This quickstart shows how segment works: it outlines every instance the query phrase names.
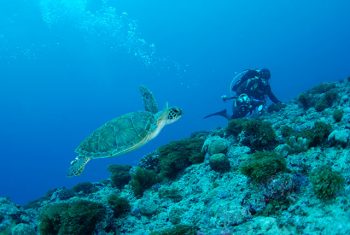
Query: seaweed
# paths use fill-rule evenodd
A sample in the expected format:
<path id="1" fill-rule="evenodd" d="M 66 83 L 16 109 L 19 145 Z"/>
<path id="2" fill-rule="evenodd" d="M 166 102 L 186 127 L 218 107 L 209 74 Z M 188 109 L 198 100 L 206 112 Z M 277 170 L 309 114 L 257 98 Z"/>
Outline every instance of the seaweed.
<path id="1" fill-rule="evenodd" d="M 130 211 L 130 207 L 131 208 L 128 200 L 122 197 L 120 197 L 114 194 L 113 194 L 108 197 L 108 204 L 109 204 L 113 211 L 114 217 L 118 218 L 119 217 L 124 214 Z"/>
<path id="2" fill-rule="evenodd" d="M 131 178 L 130 185 L 136 197 L 142 197 L 145 190 L 149 189 L 152 186 L 160 181 L 159 177 L 158 177 L 157 173 L 151 170 L 144 169 L 140 167 L 137 167 L 135 172 L 133 173 Z"/>
<path id="3" fill-rule="evenodd" d="M 125 185 L 128 184 L 131 179 L 131 176 L 129 172 L 131 168 L 131 166 L 129 165 L 110 165 L 108 168 L 108 169 L 111 173 L 111 177 L 112 185 L 120 189 Z"/>
<path id="4" fill-rule="evenodd" d="M 47 206 L 42 212 L 40 216 L 40 223 L 39 228 L 40 234 L 46 235 L 57 234 L 61 235 L 66 234 L 76 235 L 85 234 L 87 235 L 95 233 L 94 232 L 96 224 L 104 218 L 105 214 L 105 209 L 102 204 L 90 201 L 84 200 L 80 200 L 69 203 L 66 202 L 62 203 L 58 203 Z"/>
<path id="5" fill-rule="evenodd" d="M 171 179 L 175 178 L 178 174 L 180 172 L 189 166 L 195 164 L 203 162 L 205 153 L 201 151 L 204 141 L 202 138 L 189 138 L 184 140 L 174 141 L 166 145 L 159 148 L 159 154 L 160 172 L 161 176 Z"/>
<path id="6" fill-rule="evenodd" d="M 284 158 L 276 153 L 272 152 L 264 151 L 266 152 L 256 152 L 251 155 L 247 160 L 240 165 L 240 171 L 245 175 L 251 178 L 255 182 L 259 183 L 263 183 L 276 174 L 280 172 L 283 172 L 287 170 L 286 162 Z"/>
<path id="7" fill-rule="evenodd" d="M 338 172 L 331 170 L 333 169 L 329 166 L 325 165 L 317 168 L 310 174 L 310 179 L 313 186 L 313 189 L 316 196 L 320 199 L 324 200 L 328 200 L 334 198 L 338 192 L 344 189 L 344 185 L 345 181 L 344 177 Z"/>
<path id="8" fill-rule="evenodd" d="M 333 114 L 333 118 L 335 121 L 336 122 L 340 122 L 342 120 L 344 113 L 343 109 L 338 109 L 334 110 Z"/>

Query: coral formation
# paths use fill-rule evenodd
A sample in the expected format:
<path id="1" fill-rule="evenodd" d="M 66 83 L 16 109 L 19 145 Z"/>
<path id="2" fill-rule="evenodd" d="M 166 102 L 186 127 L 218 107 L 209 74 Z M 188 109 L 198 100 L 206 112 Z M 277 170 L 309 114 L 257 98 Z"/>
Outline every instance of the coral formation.
<path id="1" fill-rule="evenodd" d="M 151 170 L 156 171 L 154 172 L 158 172 L 160 171 L 159 167 L 159 154 L 157 152 L 153 152 L 149 154 L 148 154 L 141 159 L 138 164 L 138 166 L 144 169 Z"/>
<path id="2" fill-rule="evenodd" d="M 335 130 L 330 133 L 328 137 L 328 142 L 332 145 L 334 146 L 338 145 L 344 148 L 347 146 L 350 140 L 350 130 L 346 129 L 341 129 L 343 130 Z"/>
<path id="3" fill-rule="evenodd" d="M 249 177 L 254 181 L 258 183 L 262 183 L 267 181 L 270 178 L 280 172 L 287 171 L 286 163 L 285 159 L 274 152 L 256 152 L 251 154 L 248 159 L 241 164 L 240 169 L 243 174 Z"/>
<path id="4" fill-rule="evenodd" d="M 50 205 L 44 208 L 40 216 L 40 223 L 39 228 L 40 234 L 46 235 L 55 234 L 70 234 L 74 235 L 87 234 L 93 234 L 96 224 L 102 220 L 105 213 L 105 209 L 103 205 L 95 202 L 84 200 L 79 200 L 69 203 L 59 203 Z"/>
<path id="5" fill-rule="evenodd" d="M 275 131 L 272 127 L 271 123 L 265 121 L 252 119 L 235 119 L 230 121 L 226 129 L 228 134 L 231 134 L 236 136 L 239 134 L 243 134 L 239 136 L 239 138 L 241 143 L 249 147 L 254 151 L 265 150 L 271 150 L 275 147 L 277 143 Z"/>
<path id="6" fill-rule="evenodd" d="M 327 139 L 329 134 L 331 133 L 332 127 L 331 125 L 321 121 L 317 121 L 316 123 L 315 121 L 313 128 L 309 130 L 305 130 L 301 135 L 309 140 L 309 147 L 313 147 L 318 146 L 324 144 Z"/>
<path id="7" fill-rule="evenodd" d="M 281 132 L 282 137 L 287 138 L 295 134 L 295 131 L 292 127 L 285 125 L 283 126 L 282 126 L 280 130 Z"/>
<path id="8" fill-rule="evenodd" d="M 182 196 L 179 189 L 174 187 L 165 187 L 167 188 L 162 188 L 159 190 L 159 194 L 160 198 L 166 198 L 170 199 L 175 202 L 178 202 L 182 200 Z"/>
<path id="9" fill-rule="evenodd" d="M 197 228 L 193 226 L 187 225 L 176 225 L 175 227 L 157 232 L 153 232 L 149 235 L 196 235 L 197 233 Z"/>
<path id="10" fill-rule="evenodd" d="M 84 182 L 80 183 L 76 185 L 72 188 L 72 190 L 74 193 L 91 194 L 97 191 L 98 191 L 97 187 L 93 184 L 90 182 Z"/>
<path id="11" fill-rule="evenodd" d="M 337 87 L 336 86 L 334 83 L 320 83 L 322 84 L 317 85 L 312 88 L 311 88 L 309 92 L 312 94 L 320 94 L 325 93 Z"/>
<path id="12" fill-rule="evenodd" d="M 138 167 L 137 167 L 135 171 L 132 175 L 131 182 L 130 180 L 130 185 L 136 197 L 142 197 L 144 191 L 148 189 L 153 185 L 159 182 L 160 180 L 158 176 L 154 171 L 148 170 Z"/>
<path id="13" fill-rule="evenodd" d="M 243 118 L 239 118 L 237 119 L 233 119 L 229 121 L 227 126 L 226 129 L 227 135 L 230 135 L 237 136 L 243 131 L 244 125 L 244 124 L 250 120 Z"/>
<path id="14" fill-rule="evenodd" d="M 337 101 L 338 97 L 338 95 L 335 91 L 331 90 L 322 95 L 321 99 L 318 100 L 315 105 L 315 109 L 319 112 L 323 111 L 325 109 L 330 107 Z"/>
<path id="15" fill-rule="evenodd" d="M 131 179 L 131 176 L 129 172 L 131 168 L 131 166 L 127 165 L 110 165 L 108 168 L 111 174 L 111 178 L 112 184 L 114 187 L 121 188 L 125 185 L 128 184 Z"/>
<path id="16" fill-rule="evenodd" d="M 267 108 L 267 112 L 270 113 L 277 112 L 281 111 L 285 106 L 286 108 L 286 105 L 282 103 L 274 103 L 268 106 L 270 107 Z"/>
<path id="17" fill-rule="evenodd" d="M 340 122 L 342 120 L 344 113 L 343 109 L 337 109 L 333 111 L 333 118 L 335 121 L 336 122 Z"/>
<path id="18" fill-rule="evenodd" d="M 298 96 L 298 102 L 304 110 L 306 110 L 312 107 L 316 107 L 314 108 L 319 112 L 323 111 L 325 109 L 330 107 L 337 101 L 338 97 L 338 96 L 335 90 L 336 86 L 334 83 L 324 83 L 314 87 L 308 91 L 307 91 L 303 93 Z"/>
<path id="19" fill-rule="evenodd" d="M 230 170 L 230 162 L 228 158 L 225 154 L 221 153 L 216 154 L 212 155 L 211 155 L 209 159 L 209 164 L 212 170 L 219 172 L 225 172 Z"/>
<path id="20" fill-rule="evenodd" d="M 307 93 L 303 93 L 298 96 L 298 101 L 301 106 L 304 110 L 306 110 L 313 106 L 314 106 L 314 101 L 311 95 Z"/>
<path id="21" fill-rule="evenodd" d="M 122 197 L 120 197 L 114 194 L 113 194 L 108 197 L 108 203 L 112 209 L 114 213 L 114 217 L 119 217 L 124 214 L 130 211 L 131 206 L 130 205 L 128 200 Z"/>
<path id="22" fill-rule="evenodd" d="M 311 173 L 310 178 L 313 188 L 314 192 L 318 198 L 325 200 L 331 199 L 335 197 L 340 190 L 344 189 L 345 178 L 338 172 L 331 170 L 333 169 L 329 166 L 321 166 L 316 169 Z"/>
<path id="23" fill-rule="evenodd" d="M 217 136 L 209 136 L 205 141 L 202 148 L 202 151 L 206 152 L 210 155 L 221 153 L 226 153 L 229 145 L 229 142 L 224 138 Z"/>
<path id="24" fill-rule="evenodd" d="M 174 141 L 166 145 L 159 148 L 160 174 L 164 177 L 172 179 L 176 177 L 178 173 L 186 168 L 192 164 L 200 163 L 204 161 L 204 153 L 201 151 L 204 141 L 202 138 L 190 138 L 178 141 Z"/>

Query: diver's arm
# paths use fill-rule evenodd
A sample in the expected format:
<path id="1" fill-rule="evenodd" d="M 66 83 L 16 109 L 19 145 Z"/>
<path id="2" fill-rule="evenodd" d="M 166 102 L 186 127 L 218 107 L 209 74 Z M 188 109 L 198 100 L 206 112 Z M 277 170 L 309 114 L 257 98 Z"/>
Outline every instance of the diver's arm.
<path id="1" fill-rule="evenodd" d="M 265 102 L 266 101 L 257 99 L 253 99 L 252 98 L 251 103 L 254 108 L 265 103 Z"/>
<path id="2" fill-rule="evenodd" d="M 270 86 L 269 85 L 267 94 L 270 100 L 274 103 L 281 103 L 281 102 L 273 93 Z"/>
<path id="3" fill-rule="evenodd" d="M 225 95 L 221 96 L 221 98 L 225 103 L 225 101 L 237 98 L 237 96 L 233 96 L 229 97 Z"/>

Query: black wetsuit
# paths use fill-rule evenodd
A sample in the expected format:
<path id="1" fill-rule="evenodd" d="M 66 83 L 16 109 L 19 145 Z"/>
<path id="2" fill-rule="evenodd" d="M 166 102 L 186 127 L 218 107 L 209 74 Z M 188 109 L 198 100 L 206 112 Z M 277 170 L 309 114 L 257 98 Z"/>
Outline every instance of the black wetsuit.
<path id="1" fill-rule="evenodd" d="M 265 100 L 265 96 L 268 96 L 270 100 L 274 103 L 280 103 L 280 100 L 274 95 L 268 82 L 265 83 L 260 77 L 259 79 L 259 72 L 255 70 L 249 70 L 242 76 L 241 80 L 244 81 L 239 87 L 233 86 L 232 89 L 234 91 L 239 95 L 244 93 L 251 97 L 255 99 L 261 100 Z"/>
<path id="2" fill-rule="evenodd" d="M 229 120 L 232 119 L 241 118 L 245 117 L 249 114 L 252 114 L 256 108 L 264 103 L 265 102 L 261 100 L 251 99 L 249 103 L 246 105 L 243 106 L 245 107 L 236 104 L 236 101 L 233 102 L 232 113 L 231 117 L 229 114 L 228 114 L 226 109 L 207 115 L 203 118 L 208 118 L 214 116 L 221 116 Z M 237 97 L 232 97 L 229 99 L 237 99 Z"/>
<path id="3" fill-rule="evenodd" d="M 230 119 L 242 118 L 245 117 L 249 114 L 252 114 L 256 108 L 264 103 L 263 101 L 254 99 L 251 99 L 249 103 L 250 104 L 240 106 L 235 104 L 237 102 L 233 102 L 232 113 L 233 111 L 232 117 L 231 115 Z"/>

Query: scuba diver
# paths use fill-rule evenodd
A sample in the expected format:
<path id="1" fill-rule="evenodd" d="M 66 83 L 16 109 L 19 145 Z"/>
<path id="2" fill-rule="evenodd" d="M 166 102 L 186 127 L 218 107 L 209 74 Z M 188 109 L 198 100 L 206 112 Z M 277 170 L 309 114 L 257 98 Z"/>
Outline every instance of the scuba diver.
<path id="1" fill-rule="evenodd" d="M 215 113 L 210 114 L 204 117 L 204 118 L 208 118 L 214 116 L 221 116 L 229 120 L 231 119 L 240 118 L 246 117 L 248 115 L 252 115 L 253 113 L 256 109 L 257 109 L 259 113 L 262 109 L 262 105 L 264 101 L 251 98 L 246 94 L 244 93 L 236 97 L 236 96 L 228 98 L 227 98 L 223 101 L 231 100 L 229 99 L 234 99 L 233 103 L 232 112 L 233 112 L 231 116 L 228 114 L 226 109 L 220 111 Z"/>
<path id="2" fill-rule="evenodd" d="M 255 110 L 259 115 L 263 110 L 266 103 L 266 97 L 268 97 L 273 103 L 278 104 L 282 102 L 273 94 L 269 82 L 271 75 L 268 69 L 263 68 L 258 70 L 250 70 L 252 69 L 245 70 L 234 77 L 231 83 L 230 88 L 231 91 L 236 93 L 236 95 L 229 97 L 225 95 L 221 97 L 223 101 L 234 99 L 233 106 L 233 112 L 232 116 L 229 116 L 226 109 L 206 116 L 204 118 L 215 116 L 222 116 L 228 119 L 236 118 L 240 118 L 244 117 L 249 114 L 251 115 Z"/>
<path id="3" fill-rule="evenodd" d="M 236 76 L 233 80 L 231 84 L 231 90 L 238 95 L 245 93 L 250 97 L 260 100 L 266 100 L 266 96 L 274 103 L 282 103 L 272 92 L 271 87 L 269 83 L 269 79 L 271 78 L 271 74 L 269 70 L 265 68 L 257 70 L 246 70 Z M 228 97 L 224 96 L 221 98 L 225 101 Z"/>

